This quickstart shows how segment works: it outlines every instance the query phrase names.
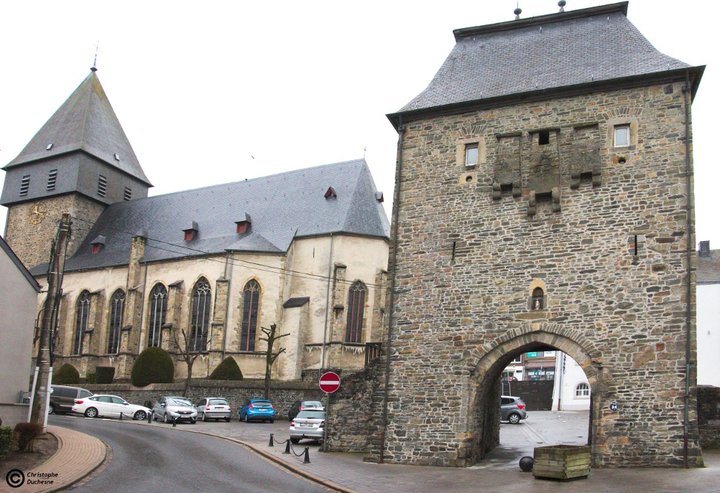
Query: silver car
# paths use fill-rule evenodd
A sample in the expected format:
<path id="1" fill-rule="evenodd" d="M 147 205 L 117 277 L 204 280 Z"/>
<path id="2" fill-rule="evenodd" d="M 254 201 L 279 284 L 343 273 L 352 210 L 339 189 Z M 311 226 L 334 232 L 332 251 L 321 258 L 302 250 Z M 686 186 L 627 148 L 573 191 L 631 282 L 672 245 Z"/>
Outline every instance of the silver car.
<path id="1" fill-rule="evenodd" d="M 507 421 L 512 424 L 518 424 L 522 420 L 527 418 L 526 405 L 520 397 L 512 396 L 501 396 L 501 405 L 500 409 L 501 413 L 501 421 Z"/>
<path id="2" fill-rule="evenodd" d="M 189 399 L 184 397 L 174 396 L 165 396 L 158 399 L 153 408 L 153 417 L 154 421 L 161 420 L 166 423 L 185 421 L 195 424 L 197 419 L 197 411 Z"/>
<path id="3" fill-rule="evenodd" d="M 311 439 L 322 442 L 324 439 L 325 411 L 318 411 L 304 410 L 299 412 L 291 422 L 289 427 L 290 441 L 295 444 L 304 438 Z"/>
<path id="4" fill-rule="evenodd" d="M 228 423 L 231 419 L 231 409 L 226 399 L 218 397 L 207 397 L 199 400 L 195 405 L 198 418 L 204 421 L 215 420 L 219 420 L 223 419 Z"/>

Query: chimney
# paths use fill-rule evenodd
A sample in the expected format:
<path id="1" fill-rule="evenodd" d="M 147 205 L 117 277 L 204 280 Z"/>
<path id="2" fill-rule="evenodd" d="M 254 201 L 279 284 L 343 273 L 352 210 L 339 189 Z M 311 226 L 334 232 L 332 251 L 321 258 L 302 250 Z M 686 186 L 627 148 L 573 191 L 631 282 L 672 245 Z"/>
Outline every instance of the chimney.
<path id="1" fill-rule="evenodd" d="M 698 256 L 701 257 L 710 257 L 710 241 L 708 240 L 706 241 L 700 241 L 699 244 Z"/>

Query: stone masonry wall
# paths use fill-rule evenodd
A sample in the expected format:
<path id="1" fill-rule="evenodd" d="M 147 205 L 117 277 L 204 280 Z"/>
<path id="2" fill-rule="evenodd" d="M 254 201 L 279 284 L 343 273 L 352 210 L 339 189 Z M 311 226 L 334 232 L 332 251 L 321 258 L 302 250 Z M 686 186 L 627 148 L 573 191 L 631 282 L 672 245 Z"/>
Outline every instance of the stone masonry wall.
<path id="1" fill-rule="evenodd" d="M 695 361 L 694 301 L 688 289 L 686 250 L 695 241 L 688 234 L 688 203 L 693 201 L 686 191 L 685 112 L 681 82 L 666 85 L 614 91 L 437 117 L 406 123 L 402 138 L 397 255 L 394 277 L 389 419 L 384 452 L 388 462 L 465 466 L 477 460 L 482 431 L 490 429 L 478 409 L 497 405 L 482 388 L 497 377 L 513 355 L 504 354 L 506 344 L 517 354 L 535 348 L 560 347 L 582 364 L 593 386 L 592 449 L 594 466 L 675 466 L 683 464 L 683 428 L 686 336 L 689 311 L 691 364 Z M 690 374 L 688 459 L 690 466 L 703 463 L 698 448 L 694 365 Z M 486 159 L 469 168 L 464 165 L 460 144 L 478 141 Z M 613 148 L 613 125 L 627 123 L 631 128 L 631 147 Z M 531 295 L 539 287 L 544 295 L 536 304 Z"/>
<path id="2" fill-rule="evenodd" d="M 698 402 L 698 415 L 700 438 L 700 443 L 703 449 L 720 449 L 720 388 L 712 386 L 698 386 L 697 396 Z"/>

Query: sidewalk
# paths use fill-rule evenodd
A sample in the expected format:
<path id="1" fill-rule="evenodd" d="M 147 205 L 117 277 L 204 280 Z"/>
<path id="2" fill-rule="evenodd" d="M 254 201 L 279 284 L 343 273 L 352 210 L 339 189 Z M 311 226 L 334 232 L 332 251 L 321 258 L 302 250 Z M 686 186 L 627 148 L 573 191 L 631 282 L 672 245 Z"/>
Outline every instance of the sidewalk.
<path id="1" fill-rule="evenodd" d="M 704 456 L 707 467 L 700 469 L 593 469 L 589 477 L 568 482 L 540 480 L 520 470 L 512 454 L 500 447 L 480 464 L 469 468 L 451 468 L 365 463 L 361 454 L 322 453 L 317 445 L 307 445 L 309 462 L 305 463 L 305 443 L 292 446 L 291 454 L 286 454 L 287 422 L 279 421 L 272 425 L 236 423 L 203 423 L 178 427 L 176 431 L 200 433 L 235 442 L 252 449 L 277 464 L 297 474 L 322 484 L 331 489 L 345 493 L 374 493 L 378 492 L 413 493 L 428 491 L 459 492 L 537 493 L 554 492 L 627 492 L 650 491 L 655 493 L 691 491 L 696 492 L 720 492 L 720 451 L 705 451 Z M 0 491 L 27 491 L 38 492 L 55 491 L 68 487 L 89 474 L 101 465 L 106 455 L 106 447 L 99 439 L 59 426 L 51 426 L 47 429 L 58 438 L 59 451 L 47 462 L 37 468 L 37 472 L 54 472 L 58 474 L 51 486 L 24 486 L 20 489 L 10 489 L 3 480 Z M 123 421 L 122 426 L 168 426 L 158 423 Z M 269 446 L 269 434 L 274 433 L 273 446 Z"/>

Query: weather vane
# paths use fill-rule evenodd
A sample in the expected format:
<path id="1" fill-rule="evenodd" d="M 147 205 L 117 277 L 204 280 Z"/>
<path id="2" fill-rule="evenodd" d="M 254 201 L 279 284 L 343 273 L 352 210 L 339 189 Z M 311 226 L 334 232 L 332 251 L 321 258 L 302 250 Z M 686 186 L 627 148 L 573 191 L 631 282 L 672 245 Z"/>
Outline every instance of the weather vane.
<path id="1" fill-rule="evenodd" d="M 99 49 L 99 40 L 96 44 L 96 46 L 93 63 L 91 69 L 93 72 L 97 71 L 97 57 Z"/>

